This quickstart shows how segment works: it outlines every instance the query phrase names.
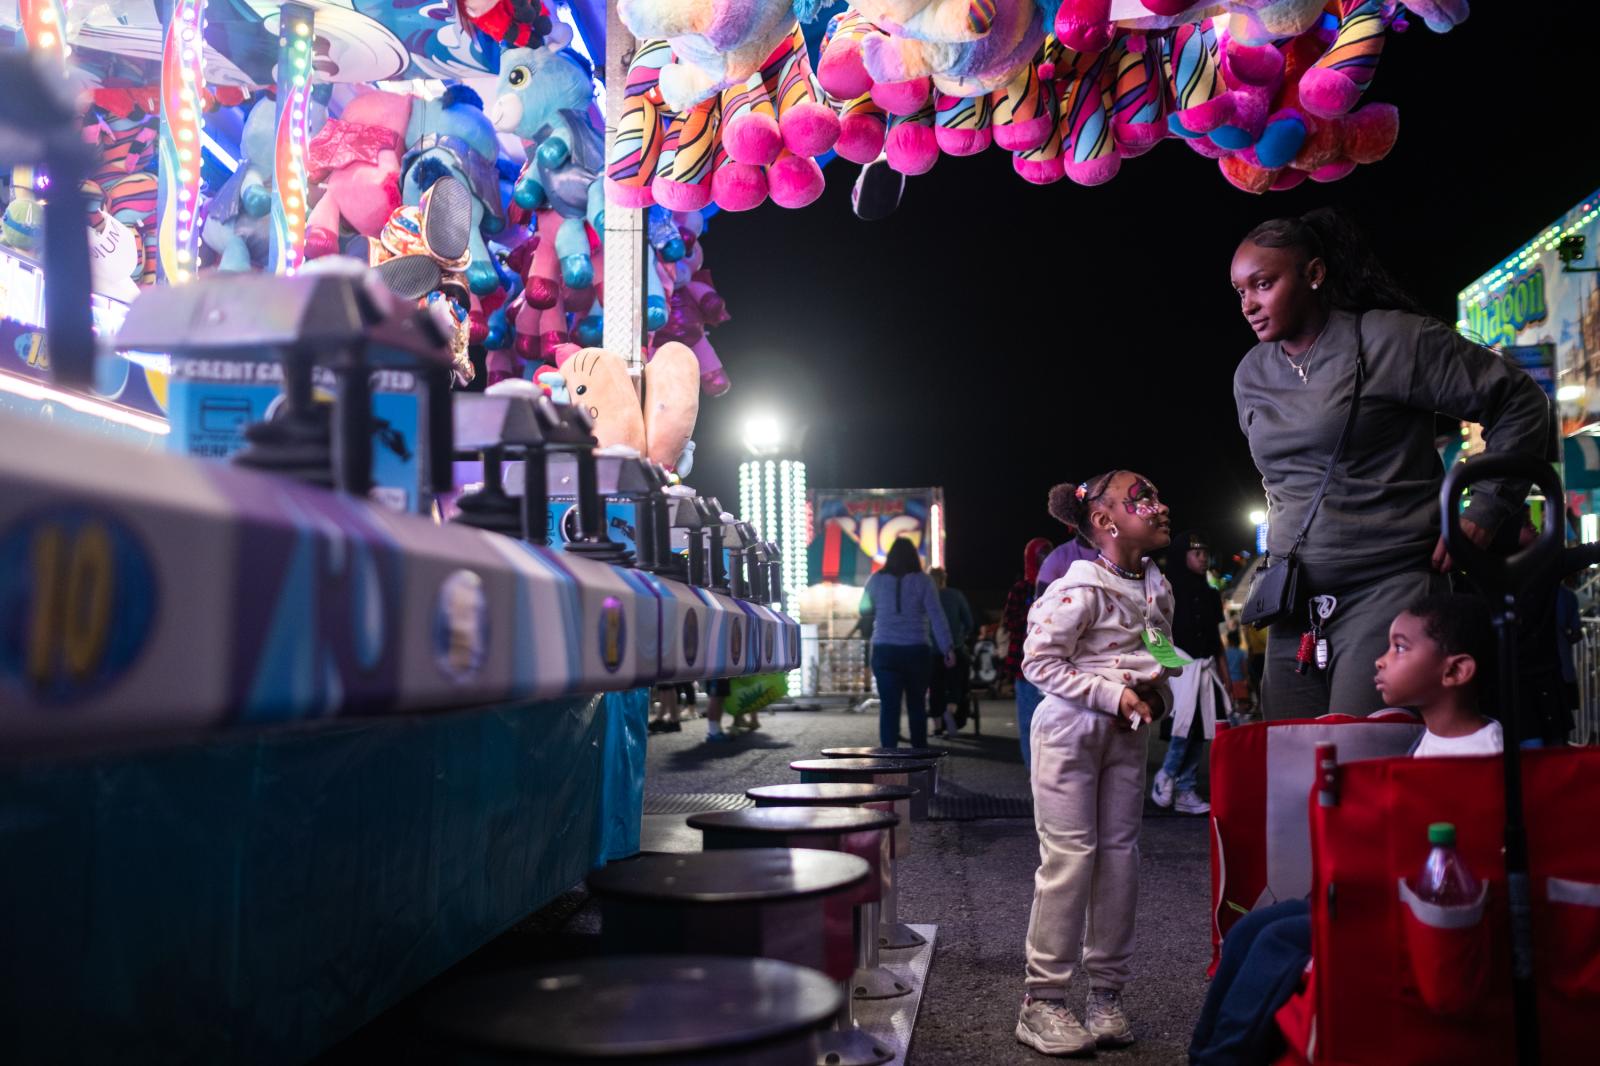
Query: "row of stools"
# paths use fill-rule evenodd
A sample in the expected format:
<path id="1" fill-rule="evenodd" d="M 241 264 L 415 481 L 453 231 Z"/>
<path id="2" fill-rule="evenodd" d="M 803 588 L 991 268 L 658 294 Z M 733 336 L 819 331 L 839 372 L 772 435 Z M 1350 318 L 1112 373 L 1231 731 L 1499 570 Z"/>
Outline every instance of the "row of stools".
<path id="1" fill-rule="evenodd" d="M 854 1002 L 911 995 L 913 988 L 884 965 L 882 952 L 918 948 L 925 939 L 900 921 L 896 864 L 911 853 L 910 822 L 926 817 L 929 797 L 938 790 L 939 749 L 829 748 L 819 757 L 790 763 L 802 780 L 748 789 L 754 808 L 691 815 L 687 823 L 702 832 L 703 852 L 647 855 L 596 870 L 587 881 L 601 908 L 601 958 L 461 981 L 433 999 L 428 1010 L 429 1027 L 485 1061 L 556 1063 L 611 1061 L 789 1066 L 875 1066 L 893 1059 L 896 1050 L 856 1025 Z"/>

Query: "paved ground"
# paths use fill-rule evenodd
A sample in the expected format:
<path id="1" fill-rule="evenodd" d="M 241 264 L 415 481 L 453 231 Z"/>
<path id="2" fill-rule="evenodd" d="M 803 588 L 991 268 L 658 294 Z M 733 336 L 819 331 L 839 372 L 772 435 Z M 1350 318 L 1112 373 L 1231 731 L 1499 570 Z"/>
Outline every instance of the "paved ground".
<path id="1" fill-rule="evenodd" d="M 996 818 L 967 821 L 922 822 L 913 827 L 913 857 L 903 865 L 902 919 L 939 923 L 938 944 L 908 1061 L 916 1065 L 1037 1063 L 1045 1060 L 1016 1042 L 1012 1034 L 1021 984 L 1023 947 L 1038 848 L 1030 819 Z M 1098 1056 L 1115 1064 L 1180 1064 L 1205 990 L 1204 970 L 1209 958 L 1207 820 L 1165 814 L 1150 806 L 1143 831 L 1137 982 L 1127 990 L 1127 1005 L 1141 1040 L 1131 1048 Z M 703 721 L 684 722 L 684 732 L 652 737 L 645 788 L 650 794 L 739 792 L 754 784 L 796 780 L 786 764 L 829 745 L 876 744 L 876 715 L 824 711 L 763 716 L 763 730 L 722 744 L 705 743 Z M 997 796 L 1026 796 L 1028 789 L 1010 705 L 990 703 L 982 720 L 983 736 L 931 742 L 950 748 L 941 787 Z M 1072 993 L 1079 1000 L 1088 993 L 1085 984 Z M 650 822 L 679 820 L 663 814 Z"/>
<path id="2" fill-rule="evenodd" d="M 902 865 L 902 920 L 938 923 L 937 948 L 908 1061 L 918 1066 L 978 1066 L 1045 1061 L 1014 1040 L 1013 1031 L 1021 988 L 1022 951 L 1038 851 L 1030 818 L 1011 817 L 916 823 L 912 857 Z M 1204 970 L 1209 957 L 1207 820 L 1170 815 L 1149 806 L 1143 834 L 1137 974 L 1126 1000 L 1140 1040 L 1131 1049 L 1101 1054 L 1100 1060 L 1125 1065 L 1180 1063 L 1205 989 Z M 798 780 L 787 764 L 827 746 L 876 744 L 876 716 L 835 710 L 765 714 L 761 731 L 717 745 L 704 742 L 705 722 L 686 720 L 681 733 L 652 736 L 647 760 L 647 809 L 671 805 L 673 797 L 689 793 L 736 794 L 753 785 Z M 980 738 L 967 733 L 949 742 L 942 786 L 946 792 L 1010 798 L 1019 815 L 1028 790 L 1009 704 L 988 704 Z M 591 953 L 599 918 L 581 891 L 573 891 L 461 964 L 458 971 Z M 322 1066 L 341 1066 L 388 1057 L 404 1042 L 405 1003 L 321 1060 Z M 682 814 L 646 816 L 646 839 L 692 844 L 694 835 L 681 835 Z M 1071 994 L 1081 1004 L 1085 985 Z"/>

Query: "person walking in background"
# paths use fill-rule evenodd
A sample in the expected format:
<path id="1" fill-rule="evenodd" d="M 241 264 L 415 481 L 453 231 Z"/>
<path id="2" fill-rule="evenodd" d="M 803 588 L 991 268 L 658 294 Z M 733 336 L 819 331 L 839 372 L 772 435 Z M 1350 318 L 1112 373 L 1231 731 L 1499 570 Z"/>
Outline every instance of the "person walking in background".
<path id="1" fill-rule="evenodd" d="M 934 568 L 928 572 L 938 591 L 939 600 L 950 632 L 955 660 L 954 665 L 946 666 L 942 657 L 933 657 L 928 715 L 934 722 L 934 734 L 938 737 L 956 733 L 958 729 L 955 716 L 949 708 L 951 702 L 960 703 L 966 696 L 969 661 L 967 648 L 974 626 L 972 611 L 966 596 L 959 590 L 948 587 L 948 577 L 944 568 Z"/>
<path id="2" fill-rule="evenodd" d="M 911 744 L 915 747 L 926 746 L 926 701 L 934 652 L 929 648 L 929 628 L 946 667 L 954 664 L 952 637 L 934 583 L 922 570 L 918 551 L 910 540 L 900 536 L 890 547 L 884 567 L 868 579 L 861 602 L 861 614 L 872 614 L 871 666 L 880 701 L 880 746 L 898 747 L 902 696 L 907 709 Z"/>
<path id="3" fill-rule="evenodd" d="M 1487 453 L 1545 457 L 1551 444 L 1550 401 L 1530 376 L 1498 353 L 1472 342 L 1421 309 L 1390 277 L 1357 231 L 1328 208 L 1296 218 L 1274 219 L 1252 229 L 1234 251 L 1229 272 L 1241 312 L 1259 341 L 1238 364 L 1232 383 L 1239 422 L 1269 498 L 1268 548 L 1275 567 L 1292 551 L 1299 565 L 1297 604 L 1270 628 L 1262 703 L 1270 718 L 1309 717 L 1333 711 L 1364 716 L 1382 706 L 1371 683 L 1372 664 L 1386 648 L 1388 620 L 1421 595 L 1443 590 L 1452 565 L 1439 532 L 1442 465 L 1434 445 L 1436 412 L 1483 425 Z M 1463 533 L 1485 548 L 1527 495 L 1525 479 L 1476 482 L 1461 523 Z M 1328 666 L 1297 672 L 1297 657 L 1315 597 Z"/>
<path id="4" fill-rule="evenodd" d="M 1139 847 L 1149 726 L 1171 703 L 1167 678 L 1174 662 L 1170 622 L 1174 600 L 1169 583 L 1148 556 L 1170 544 L 1168 511 L 1150 482 L 1132 471 L 1113 470 L 1077 485 L 1058 485 L 1050 494 L 1051 511 L 1092 543 L 1097 558 L 1077 561 L 1037 599 L 1029 614 L 1023 671 L 1046 694 L 1034 717 L 1032 791 L 1040 857 L 1026 943 L 1026 990 L 1015 1031 L 1016 1039 L 1046 1055 L 1066 1055 L 1131 1044 L 1135 1037 L 1121 1001 L 1131 977 L 1139 877 Z M 1091 989 L 1083 1023 L 1064 1000 L 1080 959 Z"/>
<path id="5" fill-rule="evenodd" d="M 1013 681 L 1017 713 L 1017 724 L 1022 757 L 1025 767 L 1031 767 L 1030 731 L 1033 715 L 1042 697 L 1038 689 L 1023 677 L 1021 667 L 1028 612 L 1038 593 L 1038 580 L 1041 564 L 1051 552 L 1051 543 L 1044 538 L 1034 538 L 1025 544 L 1023 576 L 1010 589 L 1003 611 L 1003 622 L 1008 634 L 1003 673 Z"/>
<path id="6" fill-rule="evenodd" d="M 1206 741 L 1213 737 L 1219 706 L 1226 714 L 1229 677 L 1220 634 L 1223 615 L 1220 596 L 1207 579 L 1209 548 L 1202 534 L 1191 532 L 1175 537 L 1165 572 L 1174 596 L 1173 641 L 1180 655 L 1193 661 L 1172 681 L 1173 711 L 1171 741 L 1165 759 L 1151 786 L 1151 798 L 1158 806 L 1189 814 L 1207 814 L 1211 807 L 1197 792 L 1198 774 Z"/>

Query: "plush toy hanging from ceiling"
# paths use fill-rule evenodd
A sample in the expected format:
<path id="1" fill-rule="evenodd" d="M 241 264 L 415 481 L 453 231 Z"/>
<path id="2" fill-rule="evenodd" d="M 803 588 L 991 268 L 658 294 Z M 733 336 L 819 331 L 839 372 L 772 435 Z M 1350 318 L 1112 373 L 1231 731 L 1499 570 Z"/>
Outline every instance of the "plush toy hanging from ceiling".
<path id="1" fill-rule="evenodd" d="M 618 13 L 640 39 L 627 77 L 626 102 L 607 167 L 607 193 L 624 205 L 748 210 L 771 198 L 781 206 L 800 207 L 821 195 L 823 177 L 814 157 L 829 150 L 862 165 L 883 159 L 900 174 L 924 174 L 942 154 L 969 155 L 994 145 L 1012 153 L 1016 172 L 1029 182 L 1098 184 L 1114 178 L 1123 163 L 1170 137 L 1217 161 L 1225 179 L 1248 191 L 1288 188 L 1307 178 L 1328 182 L 1387 155 L 1398 130 L 1397 112 L 1389 104 L 1357 106 L 1374 73 L 1386 31 L 1407 29 L 1408 12 L 1442 33 L 1468 16 L 1468 0 L 853 0 L 829 21 L 814 75 L 795 23 L 814 18 L 818 4 L 777 0 L 621 0 Z"/>

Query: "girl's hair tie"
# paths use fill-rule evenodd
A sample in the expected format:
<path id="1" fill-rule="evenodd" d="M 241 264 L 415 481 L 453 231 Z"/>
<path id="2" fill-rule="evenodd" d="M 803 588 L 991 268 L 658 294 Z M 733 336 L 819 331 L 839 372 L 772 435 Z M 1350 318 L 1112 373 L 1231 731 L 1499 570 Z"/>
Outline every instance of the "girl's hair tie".
<path id="1" fill-rule="evenodd" d="M 1080 501 L 1084 500 L 1087 495 L 1088 489 L 1087 482 L 1081 483 L 1076 487 L 1075 494 L 1076 498 Z"/>

